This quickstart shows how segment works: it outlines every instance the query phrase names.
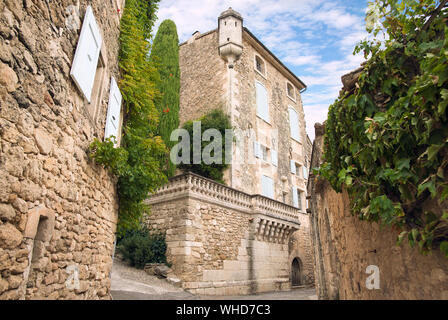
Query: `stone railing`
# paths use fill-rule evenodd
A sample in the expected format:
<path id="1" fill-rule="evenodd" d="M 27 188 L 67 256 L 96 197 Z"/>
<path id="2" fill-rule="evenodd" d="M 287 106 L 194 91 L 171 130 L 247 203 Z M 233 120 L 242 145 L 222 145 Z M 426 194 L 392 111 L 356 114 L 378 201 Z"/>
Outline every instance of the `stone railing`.
<path id="1" fill-rule="evenodd" d="M 278 219 L 295 225 L 299 225 L 299 210 L 296 208 L 278 201 L 259 195 L 251 195 L 216 182 L 193 173 L 187 173 L 169 178 L 169 183 L 162 187 L 145 202 L 148 204 L 155 204 L 185 197 L 190 197 L 215 204 L 255 215 L 261 215 L 270 218 Z"/>

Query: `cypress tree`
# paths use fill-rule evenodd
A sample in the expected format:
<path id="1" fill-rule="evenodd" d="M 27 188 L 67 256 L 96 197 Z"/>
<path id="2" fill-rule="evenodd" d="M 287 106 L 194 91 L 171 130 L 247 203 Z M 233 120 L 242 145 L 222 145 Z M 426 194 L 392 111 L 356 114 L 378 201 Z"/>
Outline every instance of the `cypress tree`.
<path id="1" fill-rule="evenodd" d="M 178 37 L 176 25 L 172 20 L 167 19 L 162 22 L 158 30 L 154 40 L 150 58 L 156 65 L 159 72 L 160 79 L 156 80 L 156 87 L 160 93 L 159 97 L 155 101 L 159 114 L 159 122 L 158 133 L 170 151 L 175 143 L 170 141 L 170 136 L 172 131 L 178 128 L 179 124 L 179 103 L 180 81 L 179 56 Z M 175 165 L 169 160 L 169 153 L 166 158 L 162 159 L 163 165 L 166 165 L 167 170 L 166 173 L 168 177 L 173 176 L 175 171 Z"/>

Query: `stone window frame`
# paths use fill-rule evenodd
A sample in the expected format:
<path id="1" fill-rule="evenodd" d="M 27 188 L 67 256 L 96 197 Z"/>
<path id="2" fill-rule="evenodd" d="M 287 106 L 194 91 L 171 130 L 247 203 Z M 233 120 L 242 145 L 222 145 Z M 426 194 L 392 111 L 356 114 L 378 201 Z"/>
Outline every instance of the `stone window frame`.
<path id="1" fill-rule="evenodd" d="M 296 97 L 296 90 L 294 86 L 293 86 L 291 82 L 287 81 L 286 82 L 286 94 L 288 98 L 292 100 L 292 101 L 296 103 L 297 102 Z M 289 93 L 289 87 L 293 88 L 292 89 L 293 95 L 292 97 Z"/>
<path id="2" fill-rule="evenodd" d="M 260 143 L 261 155 L 261 159 L 265 162 L 270 162 L 268 161 L 270 154 L 270 148 L 265 145 Z"/>
<path id="3" fill-rule="evenodd" d="M 291 159 L 294 163 L 296 168 L 296 172 L 295 174 L 291 172 L 290 173 L 295 176 L 304 180 L 306 180 L 303 176 L 303 171 L 302 167 L 305 165 L 300 162 L 296 160 Z"/>
<path id="4" fill-rule="evenodd" d="M 267 64 L 265 60 L 259 54 L 255 53 L 254 56 L 254 70 L 266 80 L 267 80 Z M 258 70 L 257 65 L 257 58 L 259 58 L 263 64 L 262 64 L 264 67 L 264 74 L 262 71 Z"/>
<path id="5" fill-rule="evenodd" d="M 304 209 L 302 196 L 303 196 L 306 195 L 306 190 L 304 188 L 297 186 L 296 187 L 297 194 L 298 200 L 298 205 L 297 209 L 302 212 L 307 210 L 306 209 L 306 207 L 304 211 Z M 305 200 L 306 200 L 306 196 L 305 196 Z"/>
<path id="6" fill-rule="evenodd" d="M 88 117 L 93 125 L 97 127 L 100 117 L 99 118 L 100 113 L 105 90 L 109 83 L 108 78 L 108 64 L 106 48 L 104 41 L 103 42 L 101 48 L 96 71 L 95 76 L 94 83 L 92 91 L 92 98 L 90 103 L 85 104 L 85 108 L 87 112 Z"/>

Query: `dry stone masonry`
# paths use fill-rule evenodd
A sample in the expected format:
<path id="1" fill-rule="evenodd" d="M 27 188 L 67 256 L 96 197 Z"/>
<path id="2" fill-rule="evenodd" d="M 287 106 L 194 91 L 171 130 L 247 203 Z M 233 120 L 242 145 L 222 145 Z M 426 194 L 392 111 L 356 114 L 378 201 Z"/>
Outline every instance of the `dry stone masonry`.
<path id="1" fill-rule="evenodd" d="M 111 266 L 118 207 L 114 178 L 88 158 L 86 151 L 94 137 L 103 138 L 107 113 L 111 76 L 118 78 L 118 39 L 120 18 L 116 10 L 122 7 L 122 1 L 111 1 L 112 5 L 105 6 L 102 2 L 66 0 L 57 1 L 29 0 L 22 1 L 6 0 L 0 2 L 0 249 L 0 299 L 109 299 Z M 92 5 L 91 10 L 102 36 L 102 45 L 92 93 L 93 99 L 89 104 L 70 76 L 73 61 L 88 4 Z"/>

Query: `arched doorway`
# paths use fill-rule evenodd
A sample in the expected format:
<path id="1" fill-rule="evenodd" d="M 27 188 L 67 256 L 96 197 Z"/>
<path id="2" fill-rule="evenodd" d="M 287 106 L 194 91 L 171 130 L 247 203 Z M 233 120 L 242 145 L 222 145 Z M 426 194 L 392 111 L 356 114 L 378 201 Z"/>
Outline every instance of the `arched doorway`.
<path id="1" fill-rule="evenodd" d="M 291 271 L 291 281 L 292 286 L 299 286 L 302 284 L 302 280 L 301 271 L 302 264 L 299 258 L 294 258 L 292 262 Z"/>

